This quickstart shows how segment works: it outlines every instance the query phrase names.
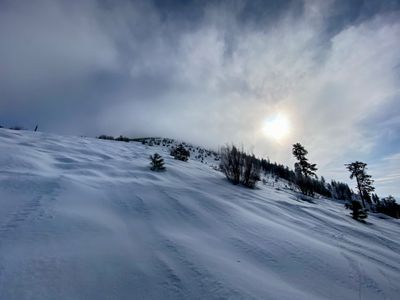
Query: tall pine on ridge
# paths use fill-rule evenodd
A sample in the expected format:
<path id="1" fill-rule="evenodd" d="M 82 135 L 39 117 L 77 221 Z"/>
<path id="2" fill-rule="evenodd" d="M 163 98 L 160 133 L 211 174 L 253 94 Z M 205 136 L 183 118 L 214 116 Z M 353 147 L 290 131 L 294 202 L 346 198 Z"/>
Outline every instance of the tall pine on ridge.
<path id="1" fill-rule="evenodd" d="M 307 156 L 308 152 L 299 142 L 293 145 L 292 153 L 298 161 L 294 165 L 296 177 L 296 183 L 304 195 L 314 196 L 315 191 L 315 187 L 311 178 L 311 176 L 317 177 L 315 173 L 316 169 L 316 164 L 312 164 L 308 162 Z"/>
<path id="2" fill-rule="evenodd" d="M 371 198 L 370 195 L 375 189 L 372 185 L 374 181 L 371 179 L 371 175 L 366 174 L 367 164 L 359 161 L 356 161 L 345 165 L 348 170 L 349 170 L 350 174 L 350 179 L 356 178 L 357 186 L 362 203 L 364 208 L 366 207 L 365 202 L 366 201 L 371 202 Z"/>
<path id="3" fill-rule="evenodd" d="M 309 152 L 299 143 L 297 143 L 293 145 L 292 155 L 293 154 L 299 162 L 295 164 L 295 169 L 299 170 L 304 176 L 309 177 L 313 176 L 316 177 L 316 175 L 315 171 L 317 171 L 317 169 L 316 164 L 310 164 L 307 159 L 306 156 Z"/>

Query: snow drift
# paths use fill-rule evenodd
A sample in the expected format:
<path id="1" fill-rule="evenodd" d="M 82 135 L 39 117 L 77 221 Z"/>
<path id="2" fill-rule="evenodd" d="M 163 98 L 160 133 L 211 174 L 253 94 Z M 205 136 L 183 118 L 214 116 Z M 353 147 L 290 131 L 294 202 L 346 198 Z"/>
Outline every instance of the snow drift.
<path id="1" fill-rule="evenodd" d="M 260 184 L 258 189 L 252 190 L 229 184 L 221 173 L 200 162 L 192 160 L 185 162 L 174 160 L 163 147 L 56 135 L 0 129 L 0 299 L 267 299 L 398 299 L 400 292 L 400 229 L 398 220 L 370 217 L 365 225 L 350 218 L 342 203 L 320 198 L 313 203 L 303 202 L 293 193 Z M 165 157 L 167 171 L 158 173 L 149 171 L 149 155 L 158 152 Z"/>

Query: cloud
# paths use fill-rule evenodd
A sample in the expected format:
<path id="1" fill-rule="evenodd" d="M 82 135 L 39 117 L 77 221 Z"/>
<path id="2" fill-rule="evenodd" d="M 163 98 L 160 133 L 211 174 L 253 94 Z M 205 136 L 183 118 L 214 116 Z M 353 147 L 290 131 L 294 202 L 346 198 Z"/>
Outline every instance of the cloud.
<path id="1" fill-rule="evenodd" d="M 399 96 L 400 22 L 398 6 L 389 1 L 322 1 L 282 1 L 233 1 L 220 2 L 128 1 L 112 2 L 95 0 L 79 2 L 42 0 L 34 3 L 11 1 L 3 3 L 0 12 L 0 66 L 0 118 L 9 123 L 13 122 L 28 126 L 38 122 L 43 130 L 80 134 L 120 134 L 170 136 L 214 147 L 229 142 L 242 143 L 259 155 L 292 165 L 290 144 L 301 141 L 310 152 L 310 159 L 319 165 L 321 174 L 347 179 L 343 164 L 355 159 L 374 163 L 391 154 L 398 139 L 397 121 L 384 123 L 390 112 L 386 107 L 396 107 Z M 279 113 L 286 114 L 292 123 L 291 136 L 277 144 L 264 137 L 261 130 L 264 119 Z M 384 153 L 378 147 L 390 127 L 392 131 L 392 141 Z"/>
<path id="2" fill-rule="evenodd" d="M 394 196 L 400 201 L 400 195 L 398 187 L 398 183 L 400 182 L 400 153 L 394 153 L 396 154 L 389 155 L 382 158 L 373 163 L 370 167 L 371 174 L 374 174 L 375 183 L 378 193 L 384 196 L 386 196 L 390 194 Z"/>
<path id="3" fill-rule="evenodd" d="M 92 5 L 75 6 L 55 1 L 41 1 L 37 3 L 20 1 L 6 3 L 0 12 L 0 34 L 2 38 L 2 43 L 0 55 L 2 69 L 1 76 L 2 88 L 24 90 L 52 88 L 55 83 L 61 84 L 75 80 L 82 80 L 92 72 L 102 70 L 111 71 L 115 64 L 117 53 L 112 41 L 103 31 L 96 17 L 96 7 Z M 19 88 L 24 85 L 24 89 Z"/>

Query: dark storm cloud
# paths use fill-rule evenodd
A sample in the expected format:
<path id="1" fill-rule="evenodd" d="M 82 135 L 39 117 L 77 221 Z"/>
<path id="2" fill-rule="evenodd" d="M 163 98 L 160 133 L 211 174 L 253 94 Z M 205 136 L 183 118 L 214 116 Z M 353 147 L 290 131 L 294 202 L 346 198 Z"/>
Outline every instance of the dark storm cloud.
<path id="1" fill-rule="evenodd" d="M 38 122 L 42 130 L 76 134 L 120 134 L 170 136 L 215 146 L 231 141 L 248 145 L 257 153 L 291 164 L 290 144 L 298 140 L 306 144 L 312 159 L 319 163 L 321 172 L 328 175 L 352 158 L 371 160 L 385 166 L 396 159 L 396 147 L 399 135 L 395 130 L 385 152 L 378 149 L 391 127 L 399 128 L 392 113 L 398 106 L 399 87 L 400 40 L 399 1 L 257 1 L 115 1 L 99 0 L 77 1 L 0 1 L 0 122 L 9 125 L 19 124 L 31 128 Z M 260 128 L 264 119 L 280 112 L 287 114 L 292 124 L 291 136 L 278 144 L 263 137 Z M 393 119 L 394 124 L 384 120 Z"/>

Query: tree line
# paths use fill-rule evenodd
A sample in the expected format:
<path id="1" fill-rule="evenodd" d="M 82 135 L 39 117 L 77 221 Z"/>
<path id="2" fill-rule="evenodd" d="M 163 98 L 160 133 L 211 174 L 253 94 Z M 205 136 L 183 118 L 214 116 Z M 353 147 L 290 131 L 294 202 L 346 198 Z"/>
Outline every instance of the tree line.
<path id="1" fill-rule="evenodd" d="M 246 187 L 253 188 L 256 186 L 256 182 L 261 179 L 261 171 L 265 174 L 271 174 L 277 178 L 285 179 L 289 183 L 295 185 L 301 193 L 312 198 L 317 194 L 330 198 L 346 200 L 346 208 L 351 209 L 353 218 L 361 221 L 368 217 L 368 211 L 379 212 L 396 218 L 400 218 L 400 207 L 392 196 L 381 199 L 374 193 L 375 189 L 373 185 L 374 181 L 371 176 L 367 172 L 367 164 L 363 162 L 357 161 L 344 165 L 349 172 L 350 179 L 355 179 L 358 193 L 353 192 L 351 188 L 345 183 L 333 180 L 328 184 L 323 177 L 318 177 L 316 173 L 318 169 L 316 164 L 309 161 L 307 157 L 308 151 L 299 143 L 295 143 L 292 148 L 292 154 L 297 160 L 294 166 L 294 170 L 289 169 L 288 167 L 280 164 L 270 162 L 269 159 L 259 159 L 234 146 L 228 146 L 221 149 L 221 161 L 220 168 L 226 176 L 229 181 L 236 185 L 240 184 Z"/>

